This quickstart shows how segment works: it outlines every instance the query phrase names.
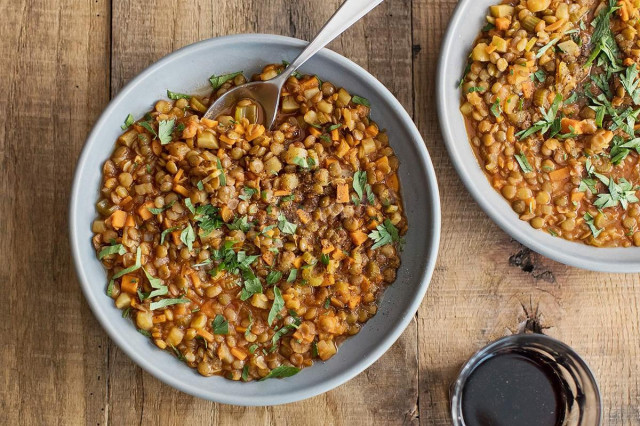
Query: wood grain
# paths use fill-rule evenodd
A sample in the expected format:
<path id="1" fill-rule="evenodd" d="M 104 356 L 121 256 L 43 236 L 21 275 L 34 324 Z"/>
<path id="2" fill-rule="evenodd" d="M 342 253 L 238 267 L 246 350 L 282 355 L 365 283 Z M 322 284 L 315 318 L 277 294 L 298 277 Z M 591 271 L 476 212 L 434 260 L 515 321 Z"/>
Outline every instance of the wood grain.
<path id="1" fill-rule="evenodd" d="M 0 313 L 0 360 L 0 411 L 3 424 L 217 424 L 338 425 L 449 424 L 448 389 L 463 361 L 494 338 L 518 331 L 533 314 L 549 334 L 573 346 L 589 362 L 599 380 L 603 397 L 605 425 L 640 425 L 640 318 L 640 277 L 636 275 L 597 274 L 567 267 L 530 252 L 498 229 L 474 203 L 453 170 L 441 138 L 434 106 L 435 72 L 442 35 L 457 1 L 453 0 L 388 0 L 329 46 L 363 66 L 388 86 L 417 121 L 434 161 L 441 191 L 443 218 L 441 250 L 433 282 L 417 316 L 391 350 L 363 374 L 335 390 L 309 400 L 272 408 L 247 408 L 221 405 L 194 398 L 168 387 L 138 368 L 107 338 L 85 303 L 71 264 L 67 234 L 67 204 L 74 165 L 88 131 L 107 102 L 128 81 L 147 66 L 175 49 L 209 37 L 246 32 L 274 33 L 310 39 L 339 4 L 340 0 L 229 0 L 180 2 L 176 0 L 123 1 L 89 0 L 0 0 L 4 20 L 0 28 L 0 94 L 0 115 L 5 119 L 0 128 L 0 248 L 5 261 L 0 270 L 0 286 L 6 302 Z"/>

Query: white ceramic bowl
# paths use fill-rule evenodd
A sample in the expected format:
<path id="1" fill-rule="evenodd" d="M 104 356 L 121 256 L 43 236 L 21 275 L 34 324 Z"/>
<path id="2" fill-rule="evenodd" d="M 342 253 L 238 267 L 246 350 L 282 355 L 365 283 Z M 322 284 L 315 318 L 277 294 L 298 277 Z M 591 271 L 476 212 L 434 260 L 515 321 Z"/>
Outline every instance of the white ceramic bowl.
<path id="1" fill-rule="evenodd" d="M 476 201 L 492 220 L 515 239 L 533 250 L 561 263 L 586 269 L 605 272 L 640 272 L 640 248 L 599 248 L 554 237 L 544 231 L 536 230 L 526 222 L 520 220 L 507 201 L 492 187 L 479 165 L 472 150 L 466 133 L 464 119 L 459 109 L 461 96 L 458 84 L 464 71 L 471 48 L 481 29 L 485 24 L 489 6 L 500 3 L 500 0 L 460 0 L 451 20 L 442 44 L 437 81 L 437 103 L 441 128 L 451 160 L 463 182 Z"/>
<path id="2" fill-rule="evenodd" d="M 189 93 L 206 85 L 209 75 L 241 70 L 248 76 L 257 72 L 266 64 L 293 59 L 306 43 L 296 39 L 271 35 L 254 34 L 223 37 L 199 42 L 172 53 L 146 69 L 123 89 L 104 111 L 87 140 L 76 169 L 70 206 L 70 238 L 77 273 L 88 303 L 104 328 L 119 347 L 140 366 L 159 379 L 182 391 L 206 399 L 237 405 L 275 405 L 304 399 L 332 389 L 357 375 L 379 358 L 398 338 L 414 316 L 428 287 L 437 255 L 440 231 L 440 207 L 436 177 L 425 145 L 410 117 L 389 91 L 369 73 L 349 60 L 329 50 L 322 50 L 301 69 L 346 88 L 352 92 L 368 98 L 372 104 L 372 117 L 388 132 L 392 146 L 400 159 L 400 175 L 410 230 L 407 236 L 397 281 L 385 292 L 377 315 L 364 326 L 360 333 L 346 341 L 335 356 L 326 362 L 319 362 L 290 378 L 247 383 L 235 382 L 219 377 L 203 377 L 168 353 L 160 350 L 147 338 L 137 332 L 131 321 L 123 318 L 111 299 L 105 295 L 106 274 L 91 245 L 91 224 L 96 216 L 95 203 L 99 193 L 102 165 L 112 152 L 121 124 L 129 112 L 138 117 L 151 108 L 157 99 L 165 98 L 167 89 Z"/>

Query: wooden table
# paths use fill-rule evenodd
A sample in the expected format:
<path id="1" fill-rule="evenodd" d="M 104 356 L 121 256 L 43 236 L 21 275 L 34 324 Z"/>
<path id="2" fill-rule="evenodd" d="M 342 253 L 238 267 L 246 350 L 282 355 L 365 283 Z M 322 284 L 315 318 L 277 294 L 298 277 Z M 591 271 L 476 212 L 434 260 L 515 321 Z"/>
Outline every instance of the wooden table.
<path id="1" fill-rule="evenodd" d="M 547 332 L 574 347 L 589 363 L 600 382 L 606 425 L 640 424 L 640 280 L 637 274 L 621 275 L 592 273 L 560 265 L 529 251 L 498 229 L 474 203 L 451 166 L 440 135 L 434 104 L 435 72 L 441 38 L 456 0 L 388 0 L 329 47 L 367 68 L 393 92 L 418 123 L 436 167 L 442 200 L 443 227 L 440 255 L 431 286 L 414 321 L 390 351 L 363 374 L 335 390 L 306 401 L 272 408 L 245 408 L 221 405 L 191 397 L 168 387 L 138 368 L 112 343 L 96 321 L 82 295 L 71 262 L 67 232 L 67 207 L 74 166 L 89 130 L 111 97 L 141 70 L 173 50 L 199 40 L 232 33 L 265 32 L 310 39 L 338 5 L 341 0 L 200 0 L 196 1 L 0 0 L 3 19 L 0 28 L 0 116 L 4 118 L 0 130 L 0 281 L 4 302 L 0 314 L 0 414 L 3 424 L 135 424 L 288 424 L 293 425 L 448 424 L 448 389 L 462 362 L 487 342 L 537 321 Z"/>

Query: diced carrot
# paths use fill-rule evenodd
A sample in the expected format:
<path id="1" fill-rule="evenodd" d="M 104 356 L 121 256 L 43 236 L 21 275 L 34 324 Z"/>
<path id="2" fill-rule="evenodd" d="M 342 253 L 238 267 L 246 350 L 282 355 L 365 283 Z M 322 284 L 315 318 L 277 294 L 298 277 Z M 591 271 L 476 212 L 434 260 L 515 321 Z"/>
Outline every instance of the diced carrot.
<path id="1" fill-rule="evenodd" d="M 560 19 L 559 19 L 555 22 L 551 24 L 546 26 L 544 31 L 550 33 L 558 29 L 567 22 L 566 18 L 562 18 Z"/>
<path id="2" fill-rule="evenodd" d="M 173 190 L 178 193 L 184 196 L 184 197 L 188 197 L 189 195 L 189 193 L 187 189 L 181 185 L 174 185 L 174 186 Z"/>
<path id="3" fill-rule="evenodd" d="M 580 123 L 581 125 L 581 121 L 574 119 L 563 117 L 561 120 L 561 130 L 563 133 L 567 133 L 571 132 L 573 127 L 573 131 L 577 134 L 581 134 L 582 133 Z"/>
<path id="4" fill-rule="evenodd" d="M 584 198 L 585 194 L 584 192 L 575 192 L 571 194 L 571 201 L 574 202 L 578 202 L 582 200 Z"/>
<path id="5" fill-rule="evenodd" d="M 277 190 L 275 191 L 274 192 L 274 196 L 283 197 L 281 196 L 286 196 L 291 194 L 291 192 L 287 190 Z"/>
<path id="6" fill-rule="evenodd" d="M 334 141 L 338 141 L 340 136 L 339 133 L 338 129 L 333 129 L 331 132 L 331 139 Z"/>
<path id="7" fill-rule="evenodd" d="M 125 222 L 125 226 L 128 227 L 135 227 L 135 221 L 133 215 L 128 215 L 126 220 Z"/>
<path id="8" fill-rule="evenodd" d="M 498 17 L 500 18 L 495 18 L 495 25 L 496 29 L 500 31 L 504 31 L 508 30 L 510 25 L 510 21 L 508 18 L 504 17 Z"/>
<path id="9" fill-rule="evenodd" d="M 373 138 L 374 137 L 378 135 L 379 131 L 378 127 L 374 124 L 370 124 L 370 125 L 366 127 L 365 132 L 366 135 Z"/>
<path id="10" fill-rule="evenodd" d="M 171 235 L 174 243 L 175 244 L 177 245 L 181 243 L 181 241 L 180 237 L 181 231 L 177 230 L 172 232 L 171 231 Z"/>
<path id="11" fill-rule="evenodd" d="M 323 283 L 319 286 L 324 287 L 330 286 L 335 284 L 335 278 L 334 274 L 327 274 L 323 282 Z"/>
<path id="12" fill-rule="evenodd" d="M 215 120 L 212 120 L 207 118 L 203 118 L 199 120 L 202 124 L 209 128 L 213 128 L 217 126 L 218 124 L 219 123 Z"/>
<path id="13" fill-rule="evenodd" d="M 335 248 L 333 244 L 328 240 L 327 239 L 323 239 L 321 240 L 322 252 L 323 254 L 327 254 L 330 253 L 335 250 Z"/>
<path id="14" fill-rule="evenodd" d="M 272 266 L 273 264 L 274 257 L 273 253 L 269 251 L 265 251 L 262 255 L 262 258 L 267 265 Z"/>
<path id="15" fill-rule="evenodd" d="M 367 234 L 360 230 L 350 232 L 350 236 L 353 243 L 358 246 L 362 245 L 367 239 L 368 238 Z"/>
<path id="16" fill-rule="evenodd" d="M 335 163 L 339 161 L 334 158 L 327 158 L 325 161 L 325 165 L 327 168 L 330 164 Z"/>
<path id="17" fill-rule="evenodd" d="M 154 316 L 152 321 L 154 324 L 166 322 L 166 315 L 164 314 L 160 314 Z"/>
<path id="18" fill-rule="evenodd" d="M 230 351 L 237 359 L 242 360 L 246 359 L 247 355 L 247 354 L 243 352 L 243 351 L 236 347 L 232 347 Z"/>
<path id="19" fill-rule="evenodd" d="M 293 263 L 296 268 L 300 268 L 302 263 L 302 258 L 303 257 L 299 256 L 293 261 Z"/>
<path id="20" fill-rule="evenodd" d="M 361 300 L 361 296 L 359 295 L 354 295 L 349 298 L 348 306 L 351 308 L 349 309 L 354 309 L 356 306 L 360 304 Z"/>
<path id="21" fill-rule="evenodd" d="M 180 304 L 178 305 L 174 305 L 173 308 L 174 314 L 178 315 L 182 315 L 186 314 L 186 307 L 184 304 Z"/>
<path id="22" fill-rule="evenodd" d="M 373 220 L 368 223 L 370 224 L 367 224 L 367 229 L 372 230 L 376 228 L 379 224 L 380 223 L 376 220 Z"/>
<path id="23" fill-rule="evenodd" d="M 340 144 L 336 152 L 336 155 L 341 158 L 342 158 L 346 155 L 350 148 L 349 146 L 344 139 L 340 142 Z"/>
<path id="24" fill-rule="evenodd" d="M 128 195 L 123 199 L 120 201 L 119 206 L 124 207 L 125 207 L 130 203 L 133 201 L 132 197 Z"/>
<path id="25" fill-rule="evenodd" d="M 112 226 L 115 229 L 119 229 L 125 226 L 125 224 L 127 217 L 127 213 L 121 210 L 117 210 L 112 213 L 110 217 Z"/>
<path id="26" fill-rule="evenodd" d="M 349 202 L 349 191 L 348 186 L 345 182 L 344 184 L 338 184 L 337 186 L 337 190 L 336 201 L 339 203 L 345 203 Z"/>
<path id="27" fill-rule="evenodd" d="M 201 285 L 201 281 L 199 276 L 197 272 L 194 271 L 189 274 L 189 276 L 195 288 L 199 288 Z"/>
<path id="28" fill-rule="evenodd" d="M 363 278 L 361 284 L 360 284 L 362 292 L 366 292 L 370 289 L 371 285 L 371 281 L 367 278 L 365 276 L 361 277 Z"/>
<path id="29" fill-rule="evenodd" d="M 568 167 L 563 167 L 565 168 L 558 169 L 553 171 L 549 173 L 549 176 L 552 181 L 561 181 L 569 178 L 570 176 L 570 171 Z"/>
<path id="30" fill-rule="evenodd" d="M 302 82 L 300 84 L 301 89 L 303 90 L 312 89 L 310 88 L 318 87 L 318 82 L 317 78 L 314 76 L 309 79 Z"/>
<path id="31" fill-rule="evenodd" d="M 213 334 L 212 334 L 206 330 L 201 328 L 196 331 L 196 334 L 200 336 L 209 342 L 213 342 L 214 338 Z"/>
<path id="32" fill-rule="evenodd" d="M 391 189 L 397 192 L 399 189 L 399 181 L 397 176 L 398 175 L 394 173 L 387 178 L 387 183 Z"/>
<path id="33" fill-rule="evenodd" d="M 535 89 L 533 82 L 529 80 L 522 82 L 522 90 L 524 98 L 528 99 L 532 96 L 534 92 L 534 87 Z"/>
<path id="34" fill-rule="evenodd" d="M 334 250 L 331 256 L 333 260 L 339 261 L 345 258 L 346 256 L 346 255 L 342 250 L 338 249 L 339 250 Z"/>
<path id="35" fill-rule="evenodd" d="M 134 295 L 137 293 L 138 287 L 138 279 L 135 275 L 127 274 L 122 277 L 121 284 L 121 291 Z"/>
<path id="36" fill-rule="evenodd" d="M 391 167 L 390 169 L 389 161 L 387 156 L 384 156 L 375 161 L 376 166 L 382 173 L 387 174 L 391 172 Z"/>
<path id="37" fill-rule="evenodd" d="M 310 214 L 307 212 L 301 209 L 297 209 L 296 212 L 297 215 L 303 224 L 306 224 L 310 222 L 311 218 Z"/>
<path id="38" fill-rule="evenodd" d="M 162 147 L 160 143 L 156 140 L 154 140 L 153 142 L 152 140 L 151 146 L 153 153 L 157 156 L 159 156 L 160 155 L 162 151 Z"/>
<path id="39" fill-rule="evenodd" d="M 225 143 L 229 145 L 233 145 L 236 141 L 237 140 L 231 139 L 224 134 L 223 134 L 219 136 L 219 139 Z"/>
<path id="40" fill-rule="evenodd" d="M 173 179 L 175 183 L 178 183 L 181 179 L 184 173 L 184 170 L 182 168 L 178 170 L 178 171 L 174 177 L 174 179 Z"/>
<path id="41" fill-rule="evenodd" d="M 137 211 L 138 215 L 145 221 L 151 218 L 153 215 L 149 210 L 149 208 L 153 208 L 154 207 L 154 203 L 150 201 L 149 201 L 140 206 Z"/>
<path id="42" fill-rule="evenodd" d="M 314 127 L 310 127 L 309 129 L 309 133 L 314 136 L 317 137 L 318 137 L 322 134 L 319 130 Z"/>
<path id="43" fill-rule="evenodd" d="M 218 303 L 213 301 L 215 300 L 209 300 L 203 304 L 202 305 L 200 309 L 200 311 L 208 317 L 213 319 L 216 315 L 216 303 Z"/>

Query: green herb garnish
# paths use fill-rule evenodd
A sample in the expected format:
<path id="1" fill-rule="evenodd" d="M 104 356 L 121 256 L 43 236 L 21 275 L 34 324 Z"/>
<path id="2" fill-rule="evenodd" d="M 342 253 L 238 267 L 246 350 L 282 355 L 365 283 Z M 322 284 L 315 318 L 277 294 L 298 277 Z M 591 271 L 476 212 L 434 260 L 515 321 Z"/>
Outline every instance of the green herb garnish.
<path id="1" fill-rule="evenodd" d="M 127 129 L 135 122 L 134 118 L 132 114 L 128 114 L 125 120 L 123 125 L 121 127 L 122 130 L 126 130 Z"/>
<path id="2" fill-rule="evenodd" d="M 401 242 L 401 239 L 399 235 L 398 230 L 391 222 L 389 219 L 385 219 L 383 224 L 377 226 L 375 230 L 368 234 L 369 238 L 373 240 L 374 244 L 371 248 L 372 250 L 394 242 Z"/>
<path id="3" fill-rule="evenodd" d="M 126 252 L 126 250 L 122 244 L 116 244 L 104 248 L 99 252 L 98 257 L 99 259 L 103 259 L 104 257 L 109 255 L 114 254 L 124 255 Z"/>
<path id="4" fill-rule="evenodd" d="M 223 316 L 219 314 L 218 313 L 212 322 L 211 326 L 214 334 L 219 335 L 225 335 L 229 334 L 229 328 L 228 330 L 229 325 L 224 316 Z"/>
<path id="5" fill-rule="evenodd" d="M 367 99 L 366 98 L 355 95 L 354 95 L 351 100 L 354 104 L 358 104 L 363 105 L 369 107 L 371 106 L 370 101 Z"/>
<path id="6" fill-rule="evenodd" d="M 237 76 L 242 74 L 242 70 L 237 72 L 225 74 L 219 76 L 213 75 L 209 78 L 210 83 L 214 91 L 215 90 L 216 90 L 226 82 L 236 77 Z"/>
<path id="7" fill-rule="evenodd" d="M 156 302 L 152 302 L 150 305 L 150 310 L 154 310 L 177 304 L 183 304 L 191 302 L 189 299 L 185 298 L 176 298 L 174 299 L 160 299 L 162 300 Z"/>
<path id="8" fill-rule="evenodd" d="M 259 380 L 261 381 L 266 380 L 272 378 L 284 378 L 292 376 L 296 374 L 301 370 L 297 368 L 292 366 L 282 365 L 270 371 L 269 374 Z"/>
<path id="9" fill-rule="evenodd" d="M 173 92 L 169 90 L 167 90 L 167 97 L 172 100 L 184 99 L 188 99 L 187 100 L 191 98 L 191 95 L 175 92 Z"/>
<path id="10" fill-rule="evenodd" d="M 268 323 L 270 327 L 278 314 L 284 307 L 284 300 L 278 287 L 273 287 L 274 295 L 274 300 L 268 316 Z"/>

